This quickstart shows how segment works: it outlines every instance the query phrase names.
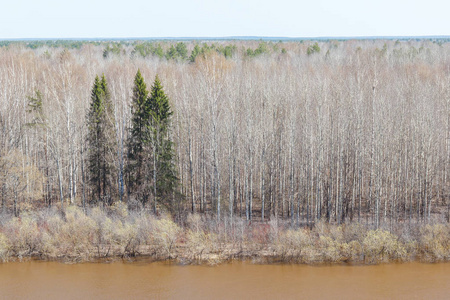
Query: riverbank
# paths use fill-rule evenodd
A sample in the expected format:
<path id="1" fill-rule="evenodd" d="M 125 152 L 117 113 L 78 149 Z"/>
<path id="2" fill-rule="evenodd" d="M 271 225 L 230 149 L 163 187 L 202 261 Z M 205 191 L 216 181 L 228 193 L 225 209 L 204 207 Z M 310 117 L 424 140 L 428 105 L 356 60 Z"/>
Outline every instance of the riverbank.
<path id="1" fill-rule="evenodd" d="M 323 223 L 315 224 L 312 229 L 293 226 L 276 220 L 261 224 L 250 224 L 239 218 L 218 220 L 199 215 L 191 215 L 181 224 L 177 224 L 167 216 L 156 217 L 146 212 L 129 213 L 126 207 L 118 205 L 106 211 L 99 208 L 94 208 L 85 213 L 79 207 L 69 207 L 63 214 L 56 210 L 45 210 L 37 212 L 23 213 L 20 218 L 2 215 L 0 219 L 0 262 L 15 261 L 33 258 L 71 262 L 84 262 L 102 259 L 133 259 L 137 257 L 147 257 L 153 260 L 172 260 L 184 264 L 203 264 L 214 265 L 235 259 L 269 263 L 334 264 L 347 263 L 370 264 L 413 261 L 436 262 L 450 261 L 450 224 L 398 224 L 374 229 L 367 225 L 358 223 L 345 224 L 340 226 Z"/>

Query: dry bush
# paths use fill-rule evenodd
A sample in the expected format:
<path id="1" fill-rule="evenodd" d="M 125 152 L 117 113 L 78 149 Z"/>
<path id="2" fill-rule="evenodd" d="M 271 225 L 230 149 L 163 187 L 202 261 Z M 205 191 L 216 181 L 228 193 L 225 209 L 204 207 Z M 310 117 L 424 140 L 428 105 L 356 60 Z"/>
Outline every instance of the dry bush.
<path id="1" fill-rule="evenodd" d="M 408 224 L 405 223 L 401 224 L 394 224 L 391 228 L 391 232 L 398 237 L 398 240 L 402 242 L 404 245 L 409 258 L 411 259 L 417 256 L 419 248 L 420 233 L 422 229 L 423 224 Z"/>
<path id="2" fill-rule="evenodd" d="M 359 261 L 363 260 L 363 250 L 362 243 L 361 243 L 358 241 L 354 240 L 348 243 L 348 252 L 349 250 L 348 256 L 351 261 Z"/>
<path id="3" fill-rule="evenodd" d="M 187 227 L 188 229 L 186 235 L 186 246 L 189 252 L 189 259 L 202 259 L 202 254 L 207 254 L 216 250 L 217 246 L 217 235 L 213 233 L 208 233 L 203 230 L 204 222 L 200 214 L 189 214 L 187 218 Z"/>
<path id="4" fill-rule="evenodd" d="M 398 237 L 394 235 L 387 231 L 382 230 L 374 230 L 368 231 L 364 239 L 362 244 L 365 258 L 369 263 L 386 262 L 393 260 L 403 261 L 408 258 L 407 248 L 403 243 L 399 241 Z"/>
<path id="5" fill-rule="evenodd" d="M 0 261 L 6 262 L 10 256 L 11 255 L 10 251 L 11 249 L 11 245 L 9 241 L 5 235 L 1 232 L 0 233 Z"/>
<path id="6" fill-rule="evenodd" d="M 3 228 L 11 219 L 13 217 L 5 212 L 2 212 L 0 208 L 0 228 Z"/>
<path id="7" fill-rule="evenodd" d="M 280 257 L 280 259 L 284 261 L 303 262 L 314 262 L 317 258 L 317 254 L 315 250 L 314 241 L 309 230 L 305 229 L 300 229 L 296 230 L 288 230 L 281 233 L 273 248 L 276 256 Z"/>
<path id="8" fill-rule="evenodd" d="M 249 228 L 246 221 L 238 217 L 233 217 L 232 219 L 228 218 L 224 218 L 224 224 L 219 226 L 215 226 L 220 230 L 217 230 L 218 234 L 217 239 L 218 237 L 216 248 L 221 247 L 228 244 L 231 247 L 240 252 L 242 252 L 243 248 L 247 246 L 250 238 L 249 233 Z"/>
<path id="9" fill-rule="evenodd" d="M 251 227 L 248 226 L 246 221 L 238 217 L 228 218 L 230 217 L 225 217 L 221 222 L 217 222 L 217 220 L 204 221 L 204 233 L 211 235 L 207 238 L 210 240 L 211 246 L 208 246 L 210 252 L 220 253 L 222 260 L 225 256 L 229 258 L 234 257 L 243 256 L 248 254 L 252 254 L 253 245 L 252 244 Z"/>
<path id="10" fill-rule="evenodd" d="M 115 244 L 119 246 L 119 254 L 123 257 L 136 257 L 139 253 L 140 239 L 138 238 L 139 234 L 137 226 L 134 224 L 127 223 L 123 223 L 118 220 L 115 225 L 114 236 Z"/>
<path id="11" fill-rule="evenodd" d="M 155 249 L 145 249 L 142 247 L 152 248 L 154 227 L 153 220 L 149 215 L 134 213 L 122 220 L 112 218 L 113 234 L 112 240 L 118 248 L 119 252 L 118 254 L 123 257 L 134 257 L 143 253 L 147 254 L 151 251 L 155 252 Z"/>
<path id="12" fill-rule="evenodd" d="M 17 257 L 20 259 L 24 257 L 28 257 L 41 252 L 43 247 L 42 242 L 42 236 L 37 224 L 36 220 L 28 215 L 25 215 L 20 218 L 14 218 L 8 222 L 5 227 L 5 236 L 9 239 L 11 247 L 10 248 L 13 256 Z"/>
<path id="13" fill-rule="evenodd" d="M 316 233 L 320 236 L 329 234 L 330 227 L 331 225 L 325 221 L 323 220 L 319 220 L 315 225 L 312 231 Z"/>
<path id="14" fill-rule="evenodd" d="M 164 218 L 152 220 L 152 225 L 154 229 L 152 239 L 152 245 L 154 249 L 156 255 L 161 258 L 171 258 L 176 245 L 176 242 L 181 231 L 180 227 L 171 220 L 166 217 Z"/>
<path id="15" fill-rule="evenodd" d="M 67 208 L 64 215 L 53 209 L 45 209 L 33 214 L 24 213 L 21 218 L 11 218 L 4 214 L 0 220 L 0 261 L 7 261 L 11 256 L 20 258 L 34 256 L 80 261 L 115 255 L 126 257 L 132 257 L 143 254 L 151 254 L 160 259 L 176 258 L 177 245 L 188 260 L 219 261 L 226 257 L 270 255 L 267 251 L 272 249 L 274 257 L 286 262 L 311 263 L 335 263 L 353 261 L 364 261 L 368 263 L 374 263 L 409 260 L 417 251 L 424 260 L 433 262 L 450 260 L 450 226 L 444 224 L 420 226 L 397 226 L 394 233 L 381 229 L 368 231 L 364 225 L 354 223 L 338 226 L 320 222 L 311 230 L 305 228 L 284 230 L 283 224 L 273 220 L 266 224 L 257 224 L 250 226 L 240 218 L 219 220 L 195 214 L 187 215 L 186 228 L 182 229 L 167 216 L 157 219 L 143 211 L 139 213 L 124 213 L 125 206 L 120 204 L 116 207 L 104 209 L 94 207 L 87 216 L 80 208 L 73 206 Z"/>
<path id="16" fill-rule="evenodd" d="M 121 220 L 126 220 L 126 219 L 129 215 L 127 204 L 123 202 L 116 202 L 109 208 L 110 210 L 112 215 L 120 219 Z"/>
<path id="17" fill-rule="evenodd" d="M 137 233 L 137 238 L 141 244 L 149 245 L 153 242 L 152 238 L 155 228 L 154 229 L 154 224 L 155 218 L 151 215 L 146 215 L 144 214 L 139 216 L 134 219 L 132 224 L 136 227 Z"/>
<path id="18" fill-rule="evenodd" d="M 284 261 L 290 261 L 308 263 L 323 263 L 321 262 L 335 263 L 351 261 L 360 261 L 364 256 L 369 263 L 386 262 L 390 260 L 406 260 L 408 257 L 408 244 L 403 243 L 394 235 L 386 231 L 379 230 L 366 232 L 366 228 L 359 224 L 336 226 L 320 222 L 311 232 L 306 229 L 290 230 L 278 233 L 278 239 L 274 246 L 274 252 Z"/>
<path id="19" fill-rule="evenodd" d="M 433 262 L 450 260 L 450 225 L 436 224 L 438 225 L 427 225 L 421 229 L 420 239 L 419 244 L 419 248 L 423 259 L 427 261 Z"/>
<path id="20" fill-rule="evenodd" d="M 328 231 L 327 233 L 322 235 L 323 236 L 328 236 L 334 240 L 339 241 L 344 241 L 344 233 L 343 226 L 334 226 L 330 225 L 332 226 L 328 226 Z"/>
<path id="21" fill-rule="evenodd" d="M 320 236 L 319 240 L 316 247 L 320 254 L 322 262 L 330 262 L 334 263 L 338 262 L 347 261 L 351 257 L 350 252 L 350 248 L 348 244 L 335 239 L 329 236 Z"/>
<path id="22" fill-rule="evenodd" d="M 97 229 L 96 222 L 84 214 L 84 213 L 80 208 L 73 206 L 66 209 L 65 216 L 66 220 L 62 220 L 60 217 L 56 216 L 48 220 L 48 236 L 45 236 L 45 246 L 46 254 L 51 257 L 55 256 L 59 257 L 61 256 L 67 259 L 84 260 L 88 260 L 92 255 L 92 238 Z"/>
<path id="23" fill-rule="evenodd" d="M 258 251 L 268 246 L 271 241 L 271 233 L 272 227 L 268 224 L 254 224 L 249 228 L 248 233 L 247 243 L 249 248 L 253 251 Z"/>
<path id="24" fill-rule="evenodd" d="M 270 227 L 270 239 L 272 242 L 273 243 L 278 237 L 281 231 L 281 229 L 279 223 L 278 218 L 272 218 L 268 223 Z"/>
<path id="25" fill-rule="evenodd" d="M 352 225 L 346 225 L 336 226 L 320 222 L 313 230 L 314 235 L 319 237 L 315 245 L 315 249 L 320 256 L 319 260 L 322 262 L 327 262 L 334 263 L 350 261 L 357 261 L 361 255 L 362 251 L 361 245 L 365 231 L 362 226 L 356 224 Z"/>
<path id="26" fill-rule="evenodd" d="M 202 230 L 203 230 L 204 223 L 200 214 L 189 214 L 187 218 L 187 227 L 192 231 L 198 232 Z"/>
<path id="27" fill-rule="evenodd" d="M 91 211 L 90 215 L 90 219 L 95 222 L 95 227 L 92 233 L 92 241 L 93 245 L 97 250 L 97 256 L 100 257 L 104 256 L 108 256 L 114 244 L 114 229 L 115 227 L 112 220 L 107 216 L 105 212 L 98 207 L 96 207 Z"/>
<path id="28" fill-rule="evenodd" d="M 367 229 L 363 224 L 355 222 L 356 223 L 350 223 L 342 225 L 342 238 L 346 243 L 350 243 L 354 241 L 360 243 L 362 243 L 367 233 Z"/>
<path id="29" fill-rule="evenodd" d="M 238 243 L 242 245 L 245 241 L 245 231 L 247 224 L 246 226 L 246 221 L 243 221 L 245 220 L 239 218 L 239 219 L 234 220 L 234 221 L 231 228 L 232 230 L 232 234 L 230 235 L 232 239 L 233 243 Z"/>
<path id="30" fill-rule="evenodd" d="M 18 210 L 22 213 L 32 213 L 35 208 L 33 204 L 31 202 L 27 201 L 28 202 L 21 202 L 17 204 Z"/>
<path id="31" fill-rule="evenodd" d="M 207 233 L 203 231 L 195 231 L 189 230 L 186 235 L 186 246 L 190 254 L 190 259 L 202 259 L 202 255 L 211 253 L 218 249 L 216 247 L 217 241 L 217 236 L 213 233 Z"/>

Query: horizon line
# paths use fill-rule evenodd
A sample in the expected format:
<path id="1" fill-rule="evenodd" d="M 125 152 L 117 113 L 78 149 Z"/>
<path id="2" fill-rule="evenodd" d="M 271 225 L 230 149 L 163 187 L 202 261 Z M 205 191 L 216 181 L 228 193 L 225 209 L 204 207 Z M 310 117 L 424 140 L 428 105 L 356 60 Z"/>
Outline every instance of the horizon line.
<path id="1" fill-rule="evenodd" d="M 243 35 L 241 36 L 210 36 L 174 37 L 97 37 L 42 37 L 0 38 L 0 41 L 36 41 L 63 40 L 86 41 L 97 41 L 120 40 L 283 40 L 287 41 L 304 40 L 381 40 L 385 39 L 389 40 L 398 39 L 404 40 L 413 39 L 450 39 L 450 35 L 421 35 L 415 36 L 401 35 L 397 36 L 393 35 L 367 36 L 327 36 L 305 37 L 266 36 L 250 36 Z"/>

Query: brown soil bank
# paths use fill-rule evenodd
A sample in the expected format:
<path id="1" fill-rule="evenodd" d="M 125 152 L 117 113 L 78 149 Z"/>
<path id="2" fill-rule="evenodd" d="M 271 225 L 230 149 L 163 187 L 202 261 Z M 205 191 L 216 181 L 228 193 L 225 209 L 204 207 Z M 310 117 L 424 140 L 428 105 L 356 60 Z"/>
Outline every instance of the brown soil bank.
<path id="1" fill-rule="evenodd" d="M 24 214 L 19 218 L 4 216 L 0 217 L 0 261 L 6 261 L 34 257 L 45 259 L 81 262 L 105 258 L 127 258 L 147 256 L 157 260 L 174 259 L 183 263 L 206 263 L 213 264 L 232 259 L 253 259 L 264 262 L 307 263 L 306 264 L 351 262 L 372 264 L 377 263 L 417 260 L 431 262 L 450 261 L 450 224 L 405 224 L 387 228 L 372 229 L 368 226 L 356 223 L 346 224 L 340 226 L 323 223 L 318 223 L 311 229 L 294 227 L 274 221 L 263 224 L 250 225 L 242 219 L 225 218 L 219 221 L 198 215 L 190 215 L 182 226 L 174 222 L 168 217 L 156 217 L 144 212 L 130 214 L 124 206 L 117 205 L 108 212 L 95 208 L 86 213 L 76 207 L 70 207 L 63 214 L 50 210 Z"/>

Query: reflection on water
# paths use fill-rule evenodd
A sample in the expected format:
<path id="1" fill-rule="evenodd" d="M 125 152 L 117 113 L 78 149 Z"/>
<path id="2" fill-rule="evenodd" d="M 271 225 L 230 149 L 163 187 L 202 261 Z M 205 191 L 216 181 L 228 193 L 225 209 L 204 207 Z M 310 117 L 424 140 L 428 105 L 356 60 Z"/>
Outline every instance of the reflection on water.
<path id="1" fill-rule="evenodd" d="M 238 262 L 213 267 L 203 266 L 181 266 L 162 263 L 151 263 L 143 262 L 127 263 L 117 262 L 108 264 L 102 263 L 75 264 L 71 265 L 54 262 L 31 262 L 0 264 L 0 299 L 117 299 L 164 299 L 168 298 L 185 299 L 301 299 L 378 299 L 382 298 L 401 299 L 450 299 L 450 264 L 424 264 L 416 263 L 367 266 L 317 266 L 295 265 L 256 265 L 244 262 Z"/>

